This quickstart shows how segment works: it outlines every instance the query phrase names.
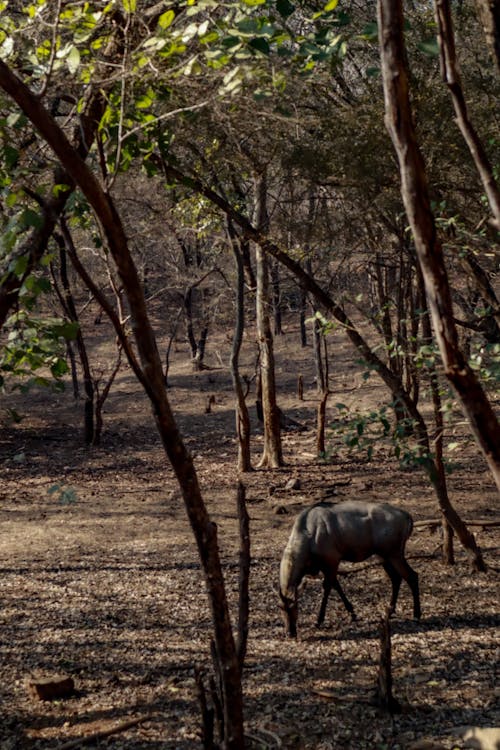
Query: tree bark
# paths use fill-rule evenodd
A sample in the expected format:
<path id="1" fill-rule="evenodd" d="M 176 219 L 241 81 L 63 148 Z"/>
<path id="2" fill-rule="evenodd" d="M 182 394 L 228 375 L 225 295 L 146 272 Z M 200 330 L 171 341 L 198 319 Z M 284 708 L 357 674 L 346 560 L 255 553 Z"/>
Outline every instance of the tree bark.
<path id="1" fill-rule="evenodd" d="M 431 208 L 425 166 L 417 141 L 410 106 L 403 28 L 403 13 L 401 0 L 378 0 L 379 37 L 386 112 L 386 124 L 398 157 L 400 168 L 402 197 L 414 238 L 417 255 L 423 276 L 434 329 L 444 366 L 445 374 L 458 396 L 478 444 L 483 452 L 497 484 L 500 490 L 500 426 L 494 411 L 474 373 L 459 348 L 458 337 L 453 315 L 451 296 L 444 260 L 442 246 L 438 236 Z"/>
<path id="2" fill-rule="evenodd" d="M 84 339 L 70 287 L 67 273 L 66 254 L 66 248 L 65 244 L 68 233 L 66 228 L 65 236 L 55 235 L 56 242 L 59 246 L 60 272 L 62 285 L 64 292 L 64 305 L 70 320 L 79 324 L 76 339 L 78 351 L 83 373 L 83 379 L 85 395 L 84 410 L 84 440 L 87 445 L 91 445 L 94 440 L 94 386 L 87 352 Z"/>
<path id="3" fill-rule="evenodd" d="M 277 468 L 283 464 L 279 414 L 276 398 L 275 371 L 273 337 L 270 322 L 270 301 L 268 257 L 258 243 L 256 249 L 257 283 L 257 324 L 260 354 L 260 364 L 264 437 L 263 454 L 259 466 Z M 267 184 L 265 171 L 260 171 L 254 175 L 255 200 L 255 222 L 260 231 L 265 233 L 267 225 Z"/>
<path id="4" fill-rule="evenodd" d="M 224 748 L 228 750 L 241 750 L 244 746 L 243 721 L 243 705 L 240 670 L 231 626 L 217 541 L 217 527 L 210 519 L 203 499 L 192 459 L 181 437 L 167 398 L 161 361 L 138 273 L 129 249 L 122 221 L 109 195 L 105 193 L 95 176 L 38 99 L 4 62 L 0 60 L 0 86 L 17 104 L 52 149 L 71 178 L 80 188 L 98 217 L 105 235 L 111 255 L 114 260 L 129 304 L 132 326 L 143 373 L 143 384 L 150 399 L 156 424 L 166 453 L 172 465 L 182 492 L 187 513 L 195 536 L 204 573 L 212 614 L 217 656 L 224 700 L 225 739 Z"/>
<path id="5" fill-rule="evenodd" d="M 244 279 L 245 273 L 243 256 L 237 235 L 231 222 L 228 218 L 228 232 L 236 263 L 237 277 L 236 310 L 236 318 L 230 360 L 230 369 L 236 396 L 236 430 L 238 441 L 238 471 L 245 472 L 252 470 L 250 446 L 250 420 L 243 387 L 239 371 L 239 358 L 244 328 Z"/>
<path id="6" fill-rule="evenodd" d="M 237 499 L 237 506 L 239 523 L 240 541 L 239 569 L 238 626 L 237 653 L 241 672 L 243 672 L 244 660 L 246 655 L 249 627 L 248 623 L 249 617 L 249 605 L 250 601 L 249 592 L 249 585 L 251 558 L 250 547 L 249 517 L 246 505 L 246 491 L 244 486 L 241 482 L 238 484 Z"/>
<path id="7" fill-rule="evenodd" d="M 495 62 L 498 74 L 500 75 L 500 0 L 476 0 L 476 4 L 478 12 L 485 34 L 488 46 Z"/>
<path id="8" fill-rule="evenodd" d="M 500 191 L 496 182 L 492 168 L 481 141 L 469 118 L 467 106 L 457 65 L 454 38 L 454 34 L 451 10 L 449 0 L 435 0 L 435 14 L 438 31 L 438 38 L 440 53 L 440 63 L 442 77 L 450 92 L 459 128 L 471 154 L 480 177 L 493 215 L 493 224 L 500 232 Z"/>

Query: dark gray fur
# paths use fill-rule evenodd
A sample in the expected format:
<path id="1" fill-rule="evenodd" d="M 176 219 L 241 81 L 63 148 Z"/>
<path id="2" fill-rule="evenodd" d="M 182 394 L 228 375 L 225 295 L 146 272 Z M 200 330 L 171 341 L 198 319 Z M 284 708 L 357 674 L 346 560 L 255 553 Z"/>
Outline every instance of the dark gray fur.
<path id="1" fill-rule="evenodd" d="M 414 617 L 418 619 L 421 613 L 417 573 L 410 567 L 405 558 L 405 545 L 412 532 L 413 522 L 409 513 L 390 504 L 359 501 L 347 501 L 336 504 L 319 503 L 302 511 L 295 520 L 290 537 L 283 554 L 280 567 L 280 596 L 285 615 L 288 635 L 296 636 L 298 586 L 305 575 L 323 574 L 323 597 L 317 621 L 318 628 L 324 620 L 328 596 L 332 588 L 336 590 L 353 619 L 355 618 L 353 607 L 345 595 L 336 576 L 340 561 L 360 562 L 374 555 L 379 556 L 392 584 L 391 613 L 395 610 L 401 581 L 404 577 L 412 591 L 414 606 Z"/>

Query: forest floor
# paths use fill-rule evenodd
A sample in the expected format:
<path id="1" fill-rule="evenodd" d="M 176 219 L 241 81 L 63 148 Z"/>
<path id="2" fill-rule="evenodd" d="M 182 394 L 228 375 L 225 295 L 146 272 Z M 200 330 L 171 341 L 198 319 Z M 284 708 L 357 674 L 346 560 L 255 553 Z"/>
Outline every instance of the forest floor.
<path id="1" fill-rule="evenodd" d="M 84 745 L 139 750 L 200 748 L 200 715 L 194 668 L 210 670 L 211 623 L 197 551 L 174 476 L 166 460 L 146 401 L 128 369 L 122 368 L 105 406 L 102 446 L 90 449 L 82 444 L 82 401 L 74 402 L 70 386 L 62 393 L 39 390 L 2 396 L 0 446 L 0 750 L 56 750 L 70 741 L 118 727 L 120 732 Z M 338 446 L 329 463 L 315 458 L 315 416 L 317 399 L 310 348 L 300 349 L 297 331 L 290 329 L 276 341 L 278 400 L 284 412 L 307 425 L 307 431 L 283 433 L 285 467 L 279 470 L 260 469 L 238 478 L 231 379 L 226 367 L 230 342 L 224 336 L 208 341 L 207 371 L 192 373 L 186 345 L 179 344 L 171 359 L 169 398 L 195 462 L 206 503 L 217 525 L 230 605 L 236 620 L 239 544 L 235 489 L 239 478 L 245 484 L 251 531 L 250 630 L 243 684 L 249 749 L 280 747 L 288 750 L 449 748 L 466 746 L 456 737 L 460 727 L 500 727 L 499 688 L 495 682 L 499 653 L 498 528 L 472 527 L 489 568 L 484 574 L 472 574 L 464 551 L 457 543 L 455 567 L 440 562 L 440 533 L 418 525 L 408 543 L 408 559 L 420 576 L 423 616 L 420 622 L 412 620 L 411 593 L 403 583 L 397 614 L 391 621 L 394 693 L 404 710 L 392 718 L 372 704 L 379 657 L 379 624 L 389 598 L 389 585 L 379 564 L 344 566 L 343 585 L 357 612 L 359 621 L 353 623 L 333 593 L 322 630 L 313 627 L 321 596 L 320 580 L 310 580 L 301 595 L 298 640 L 286 640 L 278 604 L 277 587 L 279 561 L 295 515 L 328 488 L 339 499 L 388 500 L 411 511 L 416 521 L 438 517 L 435 496 L 420 470 L 399 468 L 388 446 L 378 445 L 371 461 Z M 466 440 L 448 480 L 451 499 L 466 520 L 498 518 L 498 495 L 485 463 L 473 444 Z M 349 347 L 338 347 L 332 359 L 329 418 L 338 402 L 378 407 L 388 398 L 374 375 L 366 383 Z M 75 679 L 76 693 L 66 700 L 37 701 L 26 688 L 29 677 L 63 672 Z M 105 369 L 113 343 L 98 326 L 91 359 Z M 262 444 L 261 430 L 254 419 L 252 445 L 254 465 L 258 465 Z M 244 370 L 251 376 L 256 346 L 248 342 Z M 296 396 L 297 373 L 304 374 L 304 401 Z M 210 413 L 204 413 L 209 395 L 216 397 Z M 296 489 L 285 489 L 290 478 L 300 480 Z M 121 725 L 133 719 L 144 719 L 128 729 Z M 254 391 L 247 397 L 253 414 Z"/>

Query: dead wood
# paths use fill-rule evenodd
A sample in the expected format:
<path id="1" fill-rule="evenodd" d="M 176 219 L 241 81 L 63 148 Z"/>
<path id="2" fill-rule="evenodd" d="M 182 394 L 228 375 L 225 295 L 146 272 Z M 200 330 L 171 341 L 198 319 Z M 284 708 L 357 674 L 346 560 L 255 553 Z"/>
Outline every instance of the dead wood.
<path id="1" fill-rule="evenodd" d="M 468 520 L 464 522 L 469 526 L 473 526 L 485 528 L 492 527 L 496 527 L 500 526 L 500 519 L 477 519 L 473 520 Z M 442 519 L 439 519 L 427 519 L 414 522 L 414 527 L 417 528 L 434 527 L 438 527 L 442 525 Z"/>
<path id="2" fill-rule="evenodd" d="M 146 715 L 125 721 L 107 729 L 100 730 L 74 739 L 66 742 L 54 749 L 57 750 L 70 750 L 79 746 L 96 740 L 98 741 L 109 736 L 122 732 L 139 724 L 151 719 L 154 716 L 151 714 L 146 714 Z"/>
<path id="3" fill-rule="evenodd" d="M 46 701 L 58 700 L 67 698 L 73 695 L 75 691 L 75 687 L 73 678 L 67 675 L 58 674 L 42 677 L 32 677 L 27 680 L 27 686 L 30 693 L 33 697 L 39 700 Z"/>
<path id="4" fill-rule="evenodd" d="M 378 705 L 385 710 L 392 714 L 401 712 L 401 705 L 398 700 L 394 698 L 392 691 L 391 638 L 390 625 L 389 621 L 390 615 L 390 610 L 388 609 L 380 624 L 380 655 L 377 680 L 376 689 L 376 700 Z"/>

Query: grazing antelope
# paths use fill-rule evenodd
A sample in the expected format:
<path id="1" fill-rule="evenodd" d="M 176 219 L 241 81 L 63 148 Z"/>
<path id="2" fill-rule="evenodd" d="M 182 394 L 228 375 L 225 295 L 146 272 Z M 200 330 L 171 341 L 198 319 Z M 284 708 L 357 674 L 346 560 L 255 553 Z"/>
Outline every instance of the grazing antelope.
<path id="1" fill-rule="evenodd" d="M 317 628 L 324 620 L 328 596 L 332 588 L 336 590 L 353 620 L 357 619 L 352 605 L 344 593 L 337 578 L 337 572 L 340 561 L 361 562 L 375 554 L 382 559 L 382 564 L 392 583 L 390 611 L 394 613 L 402 578 L 406 580 L 412 592 L 415 618 L 419 619 L 421 615 L 418 575 L 408 564 L 404 556 L 405 545 L 412 532 L 413 522 L 409 513 L 390 504 L 359 501 L 347 501 L 336 504 L 322 502 L 307 508 L 298 515 L 294 523 L 290 537 L 283 554 L 280 567 L 280 597 L 285 616 L 287 636 L 295 637 L 297 632 L 298 604 L 298 587 L 305 575 L 317 575 L 323 572 L 323 596 L 317 620 Z"/>

